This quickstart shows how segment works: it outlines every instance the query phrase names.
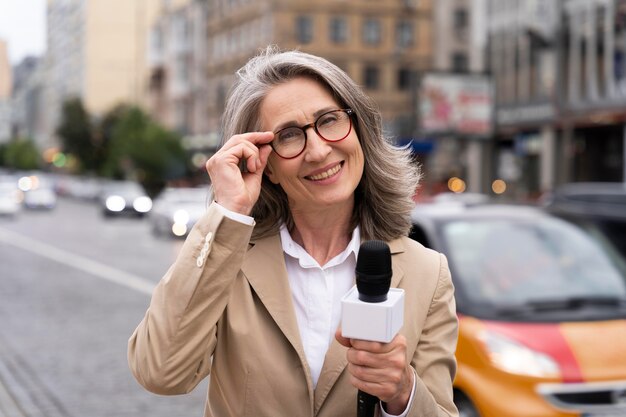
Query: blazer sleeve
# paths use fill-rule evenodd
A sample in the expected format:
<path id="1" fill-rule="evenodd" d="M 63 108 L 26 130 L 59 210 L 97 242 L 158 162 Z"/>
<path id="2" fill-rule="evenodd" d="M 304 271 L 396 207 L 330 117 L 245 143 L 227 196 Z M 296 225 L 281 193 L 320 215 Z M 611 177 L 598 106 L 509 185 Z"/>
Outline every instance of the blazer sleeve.
<path id="1" fill-rule="evenodd" d="M 249 242 L 253 227 L 225 217 L 213 203 L 204 215 L 191 230 L 175 262 L 154 289 L 148 311 L 128 341 L 128 359 L 130 368 L 137 381 L 149 391 L 164 395 L 180 394 L 189 392 L 210 373 L 212 356 L 216 343 L 216 326 L 227 304 L 233 282 L 238 277 Z"/>
<path id="2" fill-rule="evenodd" d="M 456 364 L 455 353 L 458 336 L 458 320 L 456 314 L 456 306 L 454 296 L 454 290 L 447 261 L 444 255 L 439 254 L 440 261 L 438 281 L 417 348 L 412 359 L 412 366 L 417 370 L 416 391 L 408 415 L 413 417 L 424 416 L 458 416 L 458 412 L 453 402 L 452 384 L 456 373 Z"/>

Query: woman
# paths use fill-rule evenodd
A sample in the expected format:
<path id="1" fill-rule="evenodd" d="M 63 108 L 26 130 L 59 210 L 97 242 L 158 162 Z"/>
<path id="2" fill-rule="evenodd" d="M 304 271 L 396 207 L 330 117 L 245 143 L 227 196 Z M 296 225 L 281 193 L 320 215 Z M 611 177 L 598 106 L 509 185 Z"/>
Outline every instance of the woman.
<path id="1" fill-rule="evenodd" d="M 355 416 L 357 389 L 380 398 L 381 415 L 424 416 L 457 416 L 452 399 L 457 328 L 452 285 L 445 258 L 408 239 L 413 194 L 420 176 L 407 151 L 394 148 L 383 139 L 380 116 L 373 103 L 343 71 L 322 58 L 295 51 L 280 53 L 271 48 L 242 67 L 227 103 L 223 121 L 224 135 L 228 140 L 207 163 L 215 200 L 190 233 L 174 265 L 156 287 L 148 311 L 129 341 L 129 362 L 136 379 L 150 391 L 161 394 L 185 394 L 211 373 L 205 416 Z M 340 334 L 340 298 L 354 285 L 354 271 L 360 240 L 379 239 L 390 243 L 393 269 L 392 285 L 406 290 L 404 328 L 389 344 L 345 339 Z"/>

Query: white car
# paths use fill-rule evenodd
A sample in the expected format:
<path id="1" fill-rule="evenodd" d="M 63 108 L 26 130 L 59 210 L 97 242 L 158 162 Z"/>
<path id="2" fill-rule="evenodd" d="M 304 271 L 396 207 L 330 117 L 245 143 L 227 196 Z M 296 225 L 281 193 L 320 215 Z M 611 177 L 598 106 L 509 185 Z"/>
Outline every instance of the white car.
<path id="1" fill-rule="evenodd" d="M 149 220 L 151 224 L 153 233 L 158 236 L 186 236 L 199 218 L 205 213 L 210 201 L 210 192 L 205 188 L 165 188 L 157 197 L 154 202 L 153 208 L 149 216 Z"/>
<path id="2" fill-rule="evenodd" d="M 57 196 L 53 189 L 43 187 L 45 188 L 37 188 L 29 190 L 24 193 L 24 198 L 23 203 L 26 208 L 31 209 L 52 209 L 56 206 L 57 200 Z"/>
<path id="3" fill-rule="evenodd" d="M 12 216 L 16 214 L 20 211 L 23 197 L 23 193 L 18 189 L 16 181 L 0 181 L 0 215 L 8 216 Z"/>

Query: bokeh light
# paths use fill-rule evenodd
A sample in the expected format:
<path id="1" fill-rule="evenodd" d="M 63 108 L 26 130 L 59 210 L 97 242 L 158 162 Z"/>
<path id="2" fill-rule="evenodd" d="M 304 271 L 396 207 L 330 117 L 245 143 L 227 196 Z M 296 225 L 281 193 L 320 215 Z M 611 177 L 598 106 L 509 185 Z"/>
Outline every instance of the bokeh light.
<path id="1" fill-rule="evenodd" d="M 492 181 L 492 191 L 496 194 L 502 194 L 506 191 L 507 187 L 506 181 L 499 179 Z"/>
<path id="2" fill-rule="evenodd" d="M 18 181 L 18 188 L 22 191 L 28 191 L 32 189 L 33 187 L 33 183 L 31 177 L 28 177 L 24 176 L 26 177 L 21 177 Z"/>
<path id="3" fill-rule="evenodd" d="M 183 236 L 187 233 L 187 228 L 186 224 L 180 223 L 174 223 L 172 227 L 172 231 L 175 236 Z"/>
<path id="4" fill-rule="evenodd" d="M 194 153 L 191 159 L 191 161 L 194 167 L 199 169 L 200 168 L 204 167 L 208 159 L 206 155 L 202 153 L 198 152 Z"/>
<path id="5" fill-rule="evenodd" d="M 46 163 L 52 164 L 54 161 L 55 157 L 59 152 L 60 151 L 56 148 L 47 148 L 43 153 L 43 158 Z"/>
<path id="6" fill-rule="evenodd" d="M 59 168 L 60 168 L 64 167 L 67 163 L 67 158 L 65 154 L 61 152 L 57 152 L 53 157 L 52 161 L 53 165 Z"/>
<path id="7" fill-rule="evenodd" d="M 451 177 L 448 181 L 448 187 L 451 192 L 457 193 L 461 193 L 465 191 L 466 189 L 466 182 L 461 179 L 457 177 Z"/>

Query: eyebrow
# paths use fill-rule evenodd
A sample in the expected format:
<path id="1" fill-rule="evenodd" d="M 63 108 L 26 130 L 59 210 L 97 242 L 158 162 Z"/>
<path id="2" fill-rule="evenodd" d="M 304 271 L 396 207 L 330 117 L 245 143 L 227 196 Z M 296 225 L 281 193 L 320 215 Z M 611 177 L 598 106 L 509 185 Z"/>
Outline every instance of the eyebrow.
<path id="1" fill-rule="evenodd" d="M 319 117 L 325 113 L 335 110 L 339 110 L 341 107 L 334 105 L 332 106 L 328 106 L 320 109 L 316 111 L 312 114 L 314 121 Z M 294 120 L 290 120 L 292 121 L 287 121 L 280 124 L 273 130 L 275 133 L 283 129 L 290 127 L 298 127 L 303 126 Z"/>

